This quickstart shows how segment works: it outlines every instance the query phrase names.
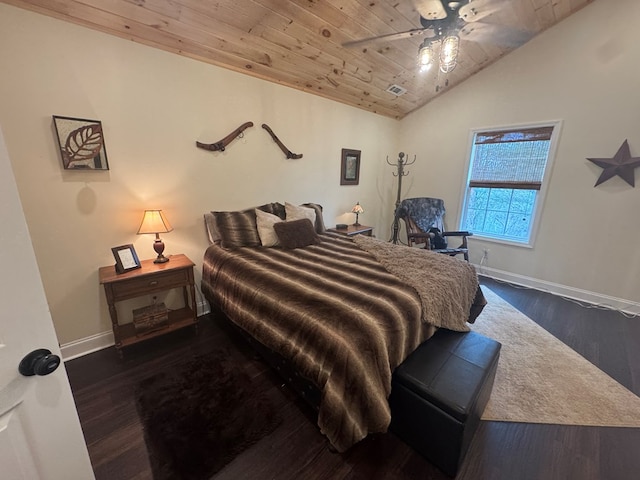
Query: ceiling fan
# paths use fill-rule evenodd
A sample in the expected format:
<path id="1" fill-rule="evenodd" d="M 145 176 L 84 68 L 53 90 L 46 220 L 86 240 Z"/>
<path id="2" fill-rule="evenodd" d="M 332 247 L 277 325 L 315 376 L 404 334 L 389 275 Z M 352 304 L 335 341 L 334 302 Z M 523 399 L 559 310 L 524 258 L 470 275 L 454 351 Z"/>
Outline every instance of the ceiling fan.
<path id="1" fill-rule="evenodd" d="M 371 43 L 385 42 L 421 36 L 425 38 L 420 46 L 418 56 L 418 64 L 421 70 L 427 70 L 436 61 L 435 52 L 439 51 L 440 72 L 449 73 L 456 67 L 460 39 L 477 42 L 488 42 L 511 48 L 520 46 L 531 38 L 531 33 L 506 26 L 490 23 L 491 15 L 500 9 L 500 4 L 509 0 L 414 0 L 414 4 L 419 14 L 422 27 L 400 32 L 381 35 L 343 43 L 343 47 L 355 47 Z"/>

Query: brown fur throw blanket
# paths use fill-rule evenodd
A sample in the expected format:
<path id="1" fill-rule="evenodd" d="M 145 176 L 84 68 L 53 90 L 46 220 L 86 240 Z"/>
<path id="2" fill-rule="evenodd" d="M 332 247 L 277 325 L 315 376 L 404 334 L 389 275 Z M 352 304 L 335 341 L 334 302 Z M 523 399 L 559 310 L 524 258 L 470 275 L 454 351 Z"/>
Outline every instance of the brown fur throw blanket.
<path id="1" fill-rule="evenodd" d="M 396 245 L 363 235 L 354 236 L 354 242 L 362 249 L 373 255 L 388 271 L 407 283 L 417 291 L 423 307 L 422 318 L 424 322 L 434 326 L 462 332 L 470 331 L 467 321 L 474 322 L 475 316 L 470 314 L 479 286 L 476 270 L 470 263 L 456 259 L 450 256 L 419 248 Z"/>
<path id="2" fill-rule="evenodd" d="M 349 238 L 341 235 L 325 234 L 319 243 L 296 249 L 253 247 L 226 249 L 213 244 L 205 251 L 201 288 L 207 300 L 256 341 L 286 360 L 288 365 L 317 388 L 320 394 L 318 409 L 318 426 L 337 450 L 343 452 L 372 432 L 386 432 L 391 418 L 388 401 L 393 370 L 420 344 L 432 335 L 436 327 L 424 321 L 422 301 L 414 288 L 389 271 L 370 253 L 361 248 Z M 462 323 L 470 316 L 470 302 L 462 297 L 458 267 L 470 275 L 469 265 L 457 260 L 423 251 L 384 244 L 400 252 L 401 259 L 413 254 L 443 263 L 434 279 L 421 278 L 420 283 L 435 283 L 433 290 L 444 292 L 441 302 L 447 307 L 443 314 L 429 312 L 435 324 L 444 325 L 453 319 Z M 479 295 L 471 309 L 473 319 L 486 303 L 478 287 Z M 419 279 L 428 270 L 431 276 L 437 267 L 427 266 L 414 276 Z M 468 286 L 469 296 L 473 300 L 473 288 Z"/>

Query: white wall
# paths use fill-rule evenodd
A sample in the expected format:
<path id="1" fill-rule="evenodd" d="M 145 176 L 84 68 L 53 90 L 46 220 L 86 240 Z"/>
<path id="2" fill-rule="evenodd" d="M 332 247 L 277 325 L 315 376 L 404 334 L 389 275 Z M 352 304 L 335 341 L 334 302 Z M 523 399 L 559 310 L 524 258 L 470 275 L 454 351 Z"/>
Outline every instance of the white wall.
<path id="1" fill-rule="evenodd" d="M 196 277 L 199 282 L 202 256 L 207 245 L 202 217 L 209 210 L 241 209 L 271 201 L 316 202 L 325 206 L 325 223 L 353 222 L 353 214 L 344 214 L 359 200 L 366 210 L 361 222 L 377 227 L 382 224 L 383 212 L 377 181 L 385 156 L 394 153 L 398 122 L 327 100 L 6 5 L 0 3 L 0 118 L 56 330 L 62 344 L 111 330 L 106 301 L 97 276 L 98 267 L 115 263 L 110 248 L 132 242 L 141 258 L 154 258 L 152 235 L 135 235 L 145 208 L 163 208 L 175 230 L 162 236 L 166 246 L 165 254 L 186 253 L 196 264 Z M 105 172 L 63 171 L 53 129 L 52 115 L 102 120 L 110 170 Z M 341 148 L 363 151 L 359 186 L 339 186 Z M 242 139 L 236 139 L 222 154 L 195 148 L 195 140 L 214 143 L 248 120 L 254 123 Z M 301 160 L 287 160 L 260 124 L 267 123 L 292 152 L 304 154 Z M 131 316 L 131 306 L 125 306 L 121 314 Z"/>
<path id="2" fill-rule="evenodd" d="M 640 96 L 638 90 L 640 75 L 640 2 L 628 0 L 613 2 L 598 0 L 583 9 L 477 75 L 401 121 L 400 147 L 419 157 L 410 177 L 413 183 L 404 196 L 434 196 L 444 198 L 448 208 L 449 228 L 457 228 L 464 177 L 466 173 L 471 129 L 561 120 L 563 125 L 539 231 L 533 249 L 487 242 L 471 239 L 472 261 L 478 263 L 483 248 L 489 248 L 489 268 L 567 287 L 580 296 L 581 290 L 640 303 L 640 185 L 634 189 L 618 176 L 594 188 L 602 169 L 587 161 L 586 157 L 612 157 L 626 138 L 629 142 L 632 155 L 640 157 Z M 640 184 L 640 173 L 636 169 L 636 177 Z"/>

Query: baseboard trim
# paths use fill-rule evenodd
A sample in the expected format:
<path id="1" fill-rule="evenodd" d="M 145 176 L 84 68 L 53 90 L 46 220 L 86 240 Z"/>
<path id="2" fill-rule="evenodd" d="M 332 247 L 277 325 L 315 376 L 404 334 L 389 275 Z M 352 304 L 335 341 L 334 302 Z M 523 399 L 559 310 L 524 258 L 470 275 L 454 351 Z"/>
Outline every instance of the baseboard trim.
<path id="1" fill-rule="evenodd" d="M 640 316 L 640 303 L 629 300 L 580 289 L 521 275 L 492 268 L 482 265 L 475 265 L 477 271 L 480 276 L 485 276 L 497 280 L 550 293 L 600 307 L 620 311 L 628 315 Z"/>
<path id="2" fill-rule="evenodd" d="M 211 312 L 211 310 L 208 302 L 204 300 L 201 300 L 203 301 L 197 302 L 197 308 L 198 316 L 205 315 Z"/>
<path id="3" fill-rule="evenodd" d="M 60 345 L 61 353 L 64 361 L 71 360 L 109 347 L 115 344 L 114 336 L 112 331 L 107 331 Z"/>
<path id="4" fill-rule="evenodd" d="M 482 265 L 475 265 L 479 275 L 525 287 L 550 293 L 601 307 L 620 311 L 626 314 L 640 316 L 640 303 L 624 299 L 601 294 L 517 274 L 492 268 Z M 114 345 L 113 331 L 107 331 L 95 335 L 64 344 L 60 346 L 61 351 L 64 361 L 71 360 Z M 211 312 L 209 304 L 205 301 L 197 302 L 197 308 L 200 316 Z"/>

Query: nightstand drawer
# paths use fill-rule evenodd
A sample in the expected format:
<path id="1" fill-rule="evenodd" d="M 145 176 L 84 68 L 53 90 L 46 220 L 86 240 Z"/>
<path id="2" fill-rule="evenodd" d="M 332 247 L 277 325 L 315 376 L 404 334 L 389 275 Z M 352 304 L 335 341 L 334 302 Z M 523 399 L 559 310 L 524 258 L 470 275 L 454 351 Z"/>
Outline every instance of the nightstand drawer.
<path id="1" fill-rule="evenodd" d="M 184 269 L 167 272 L 163 272 L 147 275 L 138 278 L 134 278 L 119 282 L 112 283 L 112 290 L 115 298 L 129 298 L 162 290 L 171 289 L 189 284 L 189 270 Z"/>

